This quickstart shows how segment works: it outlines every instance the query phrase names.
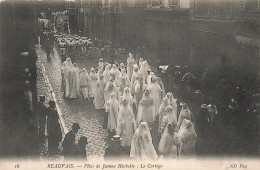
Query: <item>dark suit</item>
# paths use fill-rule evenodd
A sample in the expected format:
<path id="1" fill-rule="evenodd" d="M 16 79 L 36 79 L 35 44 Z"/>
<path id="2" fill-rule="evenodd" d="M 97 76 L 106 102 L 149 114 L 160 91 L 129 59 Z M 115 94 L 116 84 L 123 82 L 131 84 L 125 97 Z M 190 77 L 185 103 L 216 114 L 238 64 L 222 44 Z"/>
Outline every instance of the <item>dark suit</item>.
<path id="1" fill-rule="evenodd" d="M 43 137 L 45 133 L 46 119 L 46 107 L 43 103 L 39 102 L 37 106 L 38 121 L 39 125 L 39 137 L 41 138 Z"/>
<path id="2" fill-rule="evenodd" d="M 64 157 L 68 157 L 71 151 L 71 149 L 73 145 L 75 142 L 75 134 L 72 130 L 66 134 L 62 144 L 63 149 L 63 153 Z"/>
<path id="3" fill-rule="evenodd" d="M 48 118 L 47 120 L 47 124 L 48 140 L 48 144 L 49 154 L 56 154 L 58 150 L 59 142 L 61 142 L 62 137 L 61 126 L 60 128 L 59 117 L 56 109 L 54 109 L 48 108 L 47 113 Z"/>
<path id="4" fill-rule="evenodd" d="M 74 157 L 72 158 L 82 159 L 86 159 L 86 149 L 84 148 L 80 148 L 77 144 L 73 144 L 71 149 L 70 156 Z"/>

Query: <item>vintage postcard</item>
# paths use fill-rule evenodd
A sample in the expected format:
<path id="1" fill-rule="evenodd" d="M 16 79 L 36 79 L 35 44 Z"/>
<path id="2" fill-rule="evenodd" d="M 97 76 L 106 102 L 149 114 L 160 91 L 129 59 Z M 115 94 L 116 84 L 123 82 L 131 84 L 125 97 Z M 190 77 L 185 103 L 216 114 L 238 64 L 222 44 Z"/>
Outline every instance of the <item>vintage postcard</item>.
<path id="1" fill-rule="evenodd" d="M 0 169 L 38 170 L 43 169 L 148 169 L 152 170 L 177 169 L 218 169 L 222 170 L 243 169 L 253 170 L 259 169 L 260 139 L 259 135 L 260 109 L 260 0 L 255 0 L 0 0 Z"/>

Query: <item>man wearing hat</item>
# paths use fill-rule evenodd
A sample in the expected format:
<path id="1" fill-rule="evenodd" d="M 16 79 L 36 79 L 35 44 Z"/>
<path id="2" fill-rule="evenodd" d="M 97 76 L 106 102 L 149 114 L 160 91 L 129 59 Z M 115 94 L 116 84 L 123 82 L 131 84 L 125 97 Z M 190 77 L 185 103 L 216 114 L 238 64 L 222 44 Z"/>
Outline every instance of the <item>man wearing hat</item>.
<path id="1" fill-rule="evenodd" d="M 67 157 L 68 158 L 70 156 L 71 150 L 73 146 L 73 145 L 75 142 L 75 138 L 76 134 L 80 128 L 79 124 L 78 123 L 74 123 L 72 126 L 72 130 L 66 134 L 62 144 L 63 150 L 63 152 L 62 152 L 65 158 Z"/>
<path id="2" fill-rule="evenodd" d="M 49 101 L 49 106 L 50 106 L 47 110 L 47 123 L 48 141 L 48 147 L 49 155 L 56 155 L 58 152 L 59 141 L 60 143 L 62 139 L 62 135 L 61 128 L 60 126 L 58 113 L 56 109 L 56 105 L 54 101 L 50 100 L 52 101 Z"/>
<path id="3" fill-rule="evenodd" d="M 44 103 L 45 101 L 45 97 L 44 95 L 40 95 L 39 97 L 39 101 L 37 105 L 38 122 L 39 124 L 39 138 L 42 139 L 45 137 L 45 133 L 46 117 L 46 107 Z"/>

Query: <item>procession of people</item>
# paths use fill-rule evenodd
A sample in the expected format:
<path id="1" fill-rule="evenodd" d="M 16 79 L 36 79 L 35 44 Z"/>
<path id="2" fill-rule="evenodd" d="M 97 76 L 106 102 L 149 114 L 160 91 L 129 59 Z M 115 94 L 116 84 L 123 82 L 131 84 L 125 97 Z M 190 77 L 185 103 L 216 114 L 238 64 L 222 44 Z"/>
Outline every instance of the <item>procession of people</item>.
<path id="1" fill-rule="evenodd" d="M 77 98 L 81 98 L 87 102 L 93 103 L 95 109 L 104 114 L 103 128 L 108 130 L 111 135 L 115 136 L 115 140 L 119 138 L 121 147 L 125 150 L 130 151 L 130 157 L 134 159 L 174 159 L 208 155 L 221 153 L 230 154 L 240 146 L 239 140 L 246 140 L 246 131 L 238 138 L 231 134 L 238 134 L 241 129 L 242 118 L 231 119 L 244 112 L 251 112 L 248 107 L 244 108 L 238 107 L 238 98 L 231 96 L 230 105 L 225 105 L 215 100 L 205 94 L 205 98 L 202 100 L 193 101 L 198 105 L 199 111 L 193 108 L 189 108 L 192 101 L 193 90 L 191 84 L 196 79 L 194 75 L 188 67 L 182 78 L 183 83 L 182 88 L 187 96 L 181 99 L 176 92 L 167 92 L 163 82 L 159 75 L 153 71 L 146 60 L 139 56 L 139 61 L 136 61 L 133 54 L 129 53 L 125 63 L 118 64 L 112 56 L 110 62 L 104 62 L 103 58 L 99 58 L 97 65 L 90 68 L 86 68 L 80 69 L 75 62 L 77 57 L 81 58 L 87 55 L 94 55 L 89 53 L 89 48 L 94 45 L 89 38 L 72 35 L 63 33 L 58 35 L 50 34 L 57 42 L 62 61 L 61 74 L 61 90 L 65 99 L 72 100 Z M 50 53 L 53 49 L 53 40 L 48 37 L 45 45 L 45 49 L 47 53 L 47 59 L 50 60 Z M 40 137 L 44 137 L 45 123 L 44 118 L 39 120 L 40 128 Z M 201 91 L 196 89 L 195 93 L 199 94 L 204 91 L 205 82 L 201 82 Z M 73 151 L 66 151 L 65 144 L 64 157 L 71 157 Z M 159 138 L 158 146 L 154 146 L 153 140 L 155 135 Z M 78 143 L 81 147 L 87 144 L 85 137 Z M 70 147 L 74 146 L 74 150 L 79 150 L 74 139 Z M 43 110 L 42 97 L 39 104 L 40 110 Z M 59 118 L 44 114 L 51 119 Z M 53 147 L 57 149 L 57 141 Z M 233 143 L 232 148 L 228 143 Z M 155 130 L 157 134 L 152 134 Z M 203 73 L 202 81 L 205 76 Z M 240 124 L 233 123 L 238 121 Z"/>
<path id="2" fill-rule="evenodd" d="M 62 77 L 62 90 L 64 97 L 69 99 L 82 98 L 87 101 L 93 102 L 94 107 L 99 110 L 103 110 L 104 116 L 104 123 L 103 127 L 107 129 L 114 136 L 120 136 L 120 147 L 131 151 L 130 158 L 137 159 L 167 159 L 171 158 L 174 159 L 182 157 L 195 157 L 195 147 L 197 136 L 196 132 L 194 128 L 195 120 L 193 114 L 186 103 L 181 102 L 181 106 L 178 106 L 176 97 L 171 92 L 165 93 L 164 84 L 156 74 L 152 72 L 148 62 L 141 58 L 137 63 L 130 52 L 126 65 L 122 63 L 118 65 L 105 62 L 100 58 L 97 67 L 90 68 L 89 73 L 86 68 L 79 70 L 76 63 L 72 64 L 71 59 L 67 58 L 63 63 L 61 71 Z M 154 146 L 152 142 L 153 139 L 151 133 L 155 123 L 158 123 L 159 146 Z M 178 107 L 181 107 L 180 112 L 178 115 Z M 150 147 L 141 148 L 148 144 Z M 151 152 L 151 150 L 158 150 L 158 152 Z M 137 151 L 140 155 L 136 155 Z"/>

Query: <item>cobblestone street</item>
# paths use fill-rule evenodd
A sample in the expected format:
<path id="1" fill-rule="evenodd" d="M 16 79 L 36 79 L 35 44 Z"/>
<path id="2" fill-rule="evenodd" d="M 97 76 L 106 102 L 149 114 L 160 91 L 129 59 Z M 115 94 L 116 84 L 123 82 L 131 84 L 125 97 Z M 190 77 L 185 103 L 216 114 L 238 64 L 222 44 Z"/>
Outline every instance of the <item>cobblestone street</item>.
<path id="1" fill-rule="evenodd" d="M 87 156 L 88 160 L 100 160 L 104 159 L 105 154 L 110 154 L 105 151 L 110 150 L 107 152 L 121 152 L 121 150 L 114 145 L 111 140 L 112 135 L 108 133 L 107 129 L 103 129 L 103 117 L 102 112 L 95 109 L 93 104 L 87 101 L 85 101 L 80 97 L 76 99 L 67 99 L 63 98 L 63 94 L 61 91 L 61 72 L 60 70 L 61 66 L 61 62 L 60 57 L 56 49 L 52 52 L 50 61 L 47 60 L 46 53 L 41 47 L 37 46 L 38 57 L 37 68 L 38 72 L 37 85 L 38 95 L 47 95 L 46 106 L 48 101 L 52 98 L 51 91 L 48 87 L 48 83 L 45 79 L 47 78 L 55 96 L 60 110 L 60 116 L 64 132 L 66 133 L 71 130 L 72 123 L 79 123 L 81 128 L 78 133 L 76 137 L 77 142 L 80 136 L 86 136 L 88 139 L 87 152 Z M 85 67 L 88 71 L 92 67 L 97 67 L 97 60 L 92 59 L 88 59 L 88 62 L 84 61 L 76 61 L 80 69 Z M 47 155 L 44 150 L 43 146 L 41 147 L 42 157 L 44 157 Z M 45 78 L 43 75 L 44 69 L 47 75 Z M 122 153 L 123 154 L 127 153 L 124 150 Z M 119 153 L 115 153 L 118 155 Z"/>

